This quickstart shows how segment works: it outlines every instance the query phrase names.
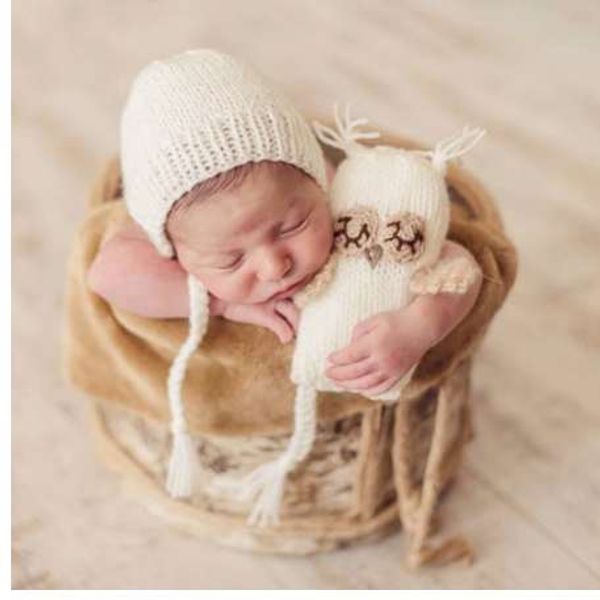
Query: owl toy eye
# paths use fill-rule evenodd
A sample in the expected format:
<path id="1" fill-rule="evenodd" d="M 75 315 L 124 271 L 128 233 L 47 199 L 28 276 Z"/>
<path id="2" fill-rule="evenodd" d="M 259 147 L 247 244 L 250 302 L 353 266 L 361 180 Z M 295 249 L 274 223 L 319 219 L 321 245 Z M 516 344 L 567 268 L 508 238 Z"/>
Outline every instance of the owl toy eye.
<path id="1" fill-rule="evenodd" d="M 341 253 L 348 256 L 358 256 L 364 253 L 365 250 L 377 236 L 377 228 L 379 219 L 375 210 L 371 208 L 361 206 L 345 211 L 339 214 L 335 220 L 334 229 L 334 241 L 335 249 Z"/>
<path id="2" fill-rule="evenodd" d="M 418 259 L 422 254 L 424 250 L 425 234 L 425 220 L 420 216 L 413 213 L 405 212 L 399 212 L 387 218 L 384 225 L 384 231 L 381 238 L 381 242 L 384 247 L 384 253 L 390 258 L 399 263 L 407 263 Z"/>

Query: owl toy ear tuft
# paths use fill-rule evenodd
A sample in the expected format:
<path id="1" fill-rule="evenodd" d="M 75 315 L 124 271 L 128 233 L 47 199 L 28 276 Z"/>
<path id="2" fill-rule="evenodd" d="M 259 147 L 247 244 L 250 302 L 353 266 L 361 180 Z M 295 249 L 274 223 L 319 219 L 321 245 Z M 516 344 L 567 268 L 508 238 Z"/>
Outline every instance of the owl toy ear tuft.
<path id="1" fill-rule="evenodd" d="M 347 155 L 363 147 L 358 141 L 364 139 L 374 139 L 380 137 L 380 133 L 373 131 L 369 132 L 363 131 L 357 131 L 356 127 L 367 124 L 369 120 L 362 118 L 351 120 L 350 115 L 350 104 L 346 104 L 343 117 L 340 112 L 338 103 L 334 103 L 334 117 L 337 130 L 314 121 L 313 127 L 319 140 L 328 145 L 344 151 Z"/>
<path id="2" fill-rule="evenodd" d="M 481 139 L 486 133 L 485 129 L 477 128 L 470 129 L 469 126 L 465 126 L 461 132 L 437 143 L 433 151 L 417 151 L 417 153 L 430 158 L 433 166 L 442 176 L 446 174 L 447 165 L 451 160 L 459 157 L 465 154 L 473 148 Z"/>

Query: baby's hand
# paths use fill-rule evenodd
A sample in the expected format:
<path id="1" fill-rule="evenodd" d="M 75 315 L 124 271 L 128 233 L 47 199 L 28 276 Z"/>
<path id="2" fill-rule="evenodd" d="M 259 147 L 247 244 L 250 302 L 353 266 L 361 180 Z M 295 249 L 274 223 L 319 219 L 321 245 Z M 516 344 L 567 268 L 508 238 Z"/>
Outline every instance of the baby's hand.
<path id="1" fill-rule="evenodd" d="M 352 392 L 365 392 L 373 396 L 389 390 L 412 366 L 418 362 L 431 346 L 434 341 L 431 330 L 409 310 L 399 310 L 380 313 L 356 325 L 353 331 L 351 342 L 348 346 L 329 355 L 329 359 L 332 364 L 324 373 L 339 386 Z"/>
<path id="2" fill-rule="evenodd" d="M 280 299 L 257 304 L 225 304 L 220 313 L 224 317 L 230 320 L 241 322 L 249 323 L 269 328 L 277 335 L 281 342 L 285 344 L 292 340 L 297 329 L 299 317 L 299 311 L 291 299 Z"/>

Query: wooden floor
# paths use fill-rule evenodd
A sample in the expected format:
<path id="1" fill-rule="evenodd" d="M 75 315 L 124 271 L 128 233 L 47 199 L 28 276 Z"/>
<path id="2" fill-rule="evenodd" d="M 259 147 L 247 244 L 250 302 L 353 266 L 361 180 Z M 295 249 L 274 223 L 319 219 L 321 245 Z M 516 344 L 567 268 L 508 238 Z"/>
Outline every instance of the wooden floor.
<path id="1" fill-rule="evenodd" d="M 13 200 L 13 587 L 22 588 L 599 588 L 600 578 L 600 133 L 600 9 L 596 1 L 406 2 L 328 0 L 227 2 L 182 0 L 81 2 L 77 0 L 21 0 L 13 5 L 13 97 L 14 101 Z M 352 101 L 355 111 L 388 128 L 431 144 L 468 123 L 485 127 L 490 134 L 466 160 L 497 198 L 508 230 L 520 250 L 520 273 L 513 293 L 491 328 L 474 373 L 476 438 L 469 448 L 466 466 L 441 514 L 448 527 L 460 526 L 477 547 L 476 564 L 410 573 L 402 563 L 403 538 L 399 533 L 380 543 L 311 558 L 266 557 L 228 550 L 171 531 L 123 495 L 116 480 L 95 461 L 86 420 L 85 399 L 62 381 L 59 358 L 65 260 L 73 233 L 84 212 L 87 189 L 102 161 L 117 148 L 118 116 L 132 75 L 147 61 L 195 46 L 213 46 L 248 59 L 285 89 L 304 110 L 328 112 L 334 100 Z"/>

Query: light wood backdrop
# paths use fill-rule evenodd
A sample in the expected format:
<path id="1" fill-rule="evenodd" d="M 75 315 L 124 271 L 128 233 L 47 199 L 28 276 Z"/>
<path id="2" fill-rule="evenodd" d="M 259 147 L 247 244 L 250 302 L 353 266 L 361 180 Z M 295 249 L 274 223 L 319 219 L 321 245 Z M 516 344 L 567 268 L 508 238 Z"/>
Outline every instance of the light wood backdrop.
<path id="1" fill-rule="evenodd" d="M 597 588 L 600 581 L 600 83 L 600 7 L 596 1 L 493 1 L 419 2 L 327 0 L 316 1 L 82 0 L 21 0 L 13 4 L 13 586 L 20 588 Z M 489 135 L 465 161 L 497 197 L 507 228 L 520 252 L 520 272 L 514 292 L 491 328 L 474 374 L 476 440 L 469 446 L 467 464 L 441 515 L 448 527 L 459 527 L 472 539 L 479 553 L 475 566 L 409 573 L 402 563 L 404 541 L 400 533 L 379 543 L 306 559 L 261 556 L 232 551 L 174 533 L 122 494 L 115 479 L 95 462 L 84 411 L 85 398 L 64 384 L 58 364 L 65 260 L 74 230 L 82 217 L 89 184 L 106 157 L 116 150 L 119 113 L 131 78 L 148 61 L 197 46 L 211 46 L 245 57 L 288 92 L 304 110 L 328 114 L 334 100 L 352 101 L 356 112 L 385 127 L 431 144 L 468 123 L 487 128 Z"/>

